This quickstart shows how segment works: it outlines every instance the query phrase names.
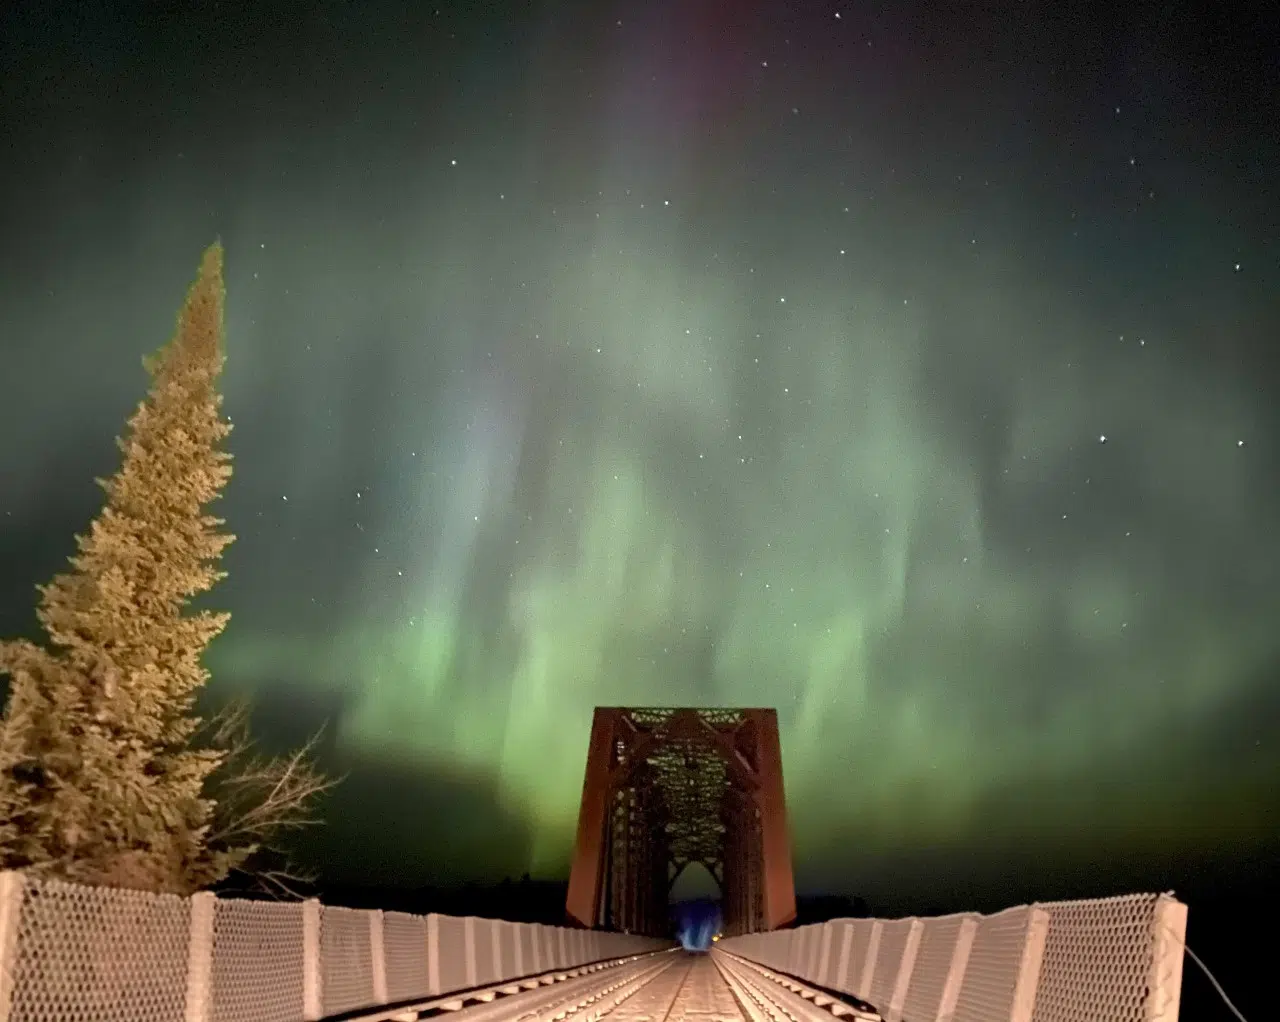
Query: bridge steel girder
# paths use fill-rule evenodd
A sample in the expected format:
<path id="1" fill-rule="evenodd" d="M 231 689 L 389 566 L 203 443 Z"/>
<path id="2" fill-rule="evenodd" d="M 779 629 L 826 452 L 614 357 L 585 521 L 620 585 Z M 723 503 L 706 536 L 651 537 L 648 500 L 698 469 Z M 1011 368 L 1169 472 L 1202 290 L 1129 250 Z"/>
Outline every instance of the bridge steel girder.
<path id="1" fill-rule="evenodd" d="M 701 862 L 720 882 L 726 935 L 778 929 L 795 919 L 795 898 L 776 710 L 765 708 L 726 709 L 598 707 L 594 712 L 566 908 L 570 924 L 651 935 L 665 933 L 668 891 L 675 876 L 689 863 Z"/>

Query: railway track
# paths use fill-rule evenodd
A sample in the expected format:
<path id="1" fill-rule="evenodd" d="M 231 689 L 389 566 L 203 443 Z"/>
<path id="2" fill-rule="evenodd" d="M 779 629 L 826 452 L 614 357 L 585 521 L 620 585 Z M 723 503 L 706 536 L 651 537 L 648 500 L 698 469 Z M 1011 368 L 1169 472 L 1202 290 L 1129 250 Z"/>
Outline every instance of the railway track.
<path id="1" fill-rule="evenodd" d="M 844 1017 L 850 1022 L 881 1022 L 879 1015 L 850 1005 L 720 950 L 707 955 L 672 951 L 648 955 L 605 966 L 554 974 L 443 1000 L 346 1017 L 351 1022 L 416 1022 L 447 1014 L 450 1022 L 833 1022 Z"/>

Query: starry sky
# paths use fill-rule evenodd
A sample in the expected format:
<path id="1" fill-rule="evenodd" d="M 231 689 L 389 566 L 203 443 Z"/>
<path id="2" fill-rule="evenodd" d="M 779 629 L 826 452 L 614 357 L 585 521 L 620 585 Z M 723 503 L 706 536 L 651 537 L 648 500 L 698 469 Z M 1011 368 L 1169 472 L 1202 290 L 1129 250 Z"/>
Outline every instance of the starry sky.
<path id="1" fill-rule="evenodd" d="M 208 659 L 218 692 L 251 692 L 267 744 L 294 741 L 327 722 L 325 760 L 350 773 L 306 849 L 329 875 L 391 883 L 565 874 L 594 705 L 761 705 L 778 707 L 799 887 L 878 895 L 1019 876 L 1050 889 L 1068 874 L 1095 892 L 1211 860 L 1236 862 L 1274 847 L 1280 780 L 1280 460 L 1274 344 L 1280 322 L 1280 191 L 1276 191 L 1280 74 L 1264 48 L 1265 18 L 1203 4 L 736 2 L 165 3 L 35 4 L 2 15 L 0 344 L 0 631 L 33 630 L 33 586 L 55 573 L 100 503 L 92 480 L 118 464 L 112 439 L 147 385 L 138 360 L 165 340 L 203 248 L 218 236 L 227 247 L 227 395 L 236 472 L 220 510 L 237 536 L 213 602 L 234 615 Z"/>

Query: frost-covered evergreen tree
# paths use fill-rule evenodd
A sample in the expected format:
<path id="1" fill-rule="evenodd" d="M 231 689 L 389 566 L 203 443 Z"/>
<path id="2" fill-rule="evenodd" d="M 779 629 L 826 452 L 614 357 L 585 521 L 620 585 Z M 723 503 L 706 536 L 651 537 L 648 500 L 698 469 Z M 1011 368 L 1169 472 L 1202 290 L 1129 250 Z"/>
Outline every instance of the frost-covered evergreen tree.
<path id="1" fill-rule="evenodd" d="M 223 362 L 223 248 L 216 243 L 206 253 L 182 309 L 172 341 L 145 362 L 152 385 L 118 442 L 124 462 L 113 478 L 99 481 L 106 494 L 105 508 L 78 542 L 71 569 L 41 588 L 38 618 L 49 640 L 43 647 L 23 640 L 0 642 L 0 672 L 11 676 L 11 696 L 0 729 L 0 865 L 67 880 L 184 893 L 215 883 L 252 854 L 275 823 L 294 824 L 301 805 L 325 786 L 297 756 L 275 766 L 256 760 L 238 786 L 237 811 L 250 813 L 248 825 L 220 816 L 214 781 L 225 776 L 239 749 L 199 739 L 202 726 L 194 701 L 210 677 L 200 660 L 207 646 L 226 626 L 228 614 L 189 608 L 189 602 L 223 577 L 217 561 L 233 538 L 207 510 L 231 477 L 230 455 L 220 447 L 232 427 L 220 414 L 219 376 Z M 244 792 L 260 796 L 246 807 Z"/>

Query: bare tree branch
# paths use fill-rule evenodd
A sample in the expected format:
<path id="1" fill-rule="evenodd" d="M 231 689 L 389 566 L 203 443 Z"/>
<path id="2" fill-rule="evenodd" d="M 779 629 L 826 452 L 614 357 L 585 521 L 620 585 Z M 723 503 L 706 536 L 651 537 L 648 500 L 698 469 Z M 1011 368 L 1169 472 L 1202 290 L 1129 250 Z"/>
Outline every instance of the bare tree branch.
<path id="1" fill-rule="evenodd" d="M 223 755 L 222 764 L 210 779 L 210 794 L 216 801 L 213 825 L 207 839 L 210 847 L 228 852 L 237 864 L 236 871 L 255 881 L 257 887 L 276 896 L 297 897 L 297 888 L 313 879 L 292 868 L 279 844 L 283 835 L 319 823 L 315 810 L 316 802 L 342 779 L 323 774 L 314 763 L 323 730 L 288 755 L 268 756 L 259 752 L 250 730 L 250 706 L 245 699 L 233 699 L 205 722 L 201 739 Z"/>

